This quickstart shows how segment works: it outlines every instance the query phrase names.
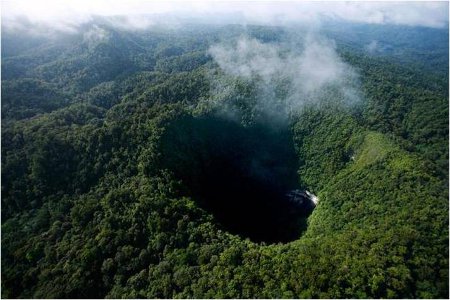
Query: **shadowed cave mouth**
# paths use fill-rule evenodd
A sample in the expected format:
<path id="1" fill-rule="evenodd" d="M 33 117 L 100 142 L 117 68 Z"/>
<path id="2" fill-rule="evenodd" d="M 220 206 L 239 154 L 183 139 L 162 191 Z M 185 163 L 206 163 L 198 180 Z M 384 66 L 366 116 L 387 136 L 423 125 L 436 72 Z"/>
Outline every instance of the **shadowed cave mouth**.
<path id="1" fill-rule="evenodd" d="M 244 127 L 233 121 L 213 116 L 199 117 L 185 116 L 172 123 L 166 131 L 163 138 L 162 148 L 164 167 L 173 171 L 176 177 L 182 180 L 190 196 L 197 201 L 199 205 L 211 213 L 225 230 L 256 242 L 274 243 L 279 242 L 287 242 L 297 239 L 306 228 L 306 221 L 315 206 L 308 198 L 302 196 L 297 192 L 299 188 L 297 174 L 298 161 L 292 141 L 292 135 L 287 127 L 277 127 L 260 124 L 249 127 Z"/>

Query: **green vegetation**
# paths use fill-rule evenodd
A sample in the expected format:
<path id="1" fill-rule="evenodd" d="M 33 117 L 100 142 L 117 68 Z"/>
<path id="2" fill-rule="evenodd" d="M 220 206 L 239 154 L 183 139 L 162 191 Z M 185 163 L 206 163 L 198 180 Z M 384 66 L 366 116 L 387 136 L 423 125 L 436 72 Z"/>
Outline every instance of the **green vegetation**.
<path id="1" fill-rule="evenodd" d="M 399 64 L 382 57 L 369 57 L 347 47 L 346 42 L 336 37 L 336 44 L 344 60 L 356 68 L 361 78 L 362 102 L 350 106 L 340 105 L 331 93 L 323 103 L 305 106 L 284 122 L 275 123 L 257 107 L 258 90 L 254 81 L 222 74 L 207 52 L 209 46 L 216 41 L 246 34 L 270 43 L 281 41 L 288 35 L 279 28 L 193 26 L 179 31 L 161 30 L 128 33 L 102 25 L 109 38 L 94 44 L 83 40 L 83 32 L 65 39 L 39 42 L 37 38 L 27 43 L 6 33 L 1 38 L 20 49 L 15 57 L 10 50 L 2 59 L 2 295 L 6 298 L 328 298 L 449 298 L 448 199 L 448 81 L 424 67 L 426 59 L 413 66 L 406 61 Z M 321 199 L 312 212 L 282 201 L 284 193 L 295 188 L 309 189 Z M 446 67 L 449 58 L 441 56 Z M 436 30 L 435 35 L 449 33 Z"/>

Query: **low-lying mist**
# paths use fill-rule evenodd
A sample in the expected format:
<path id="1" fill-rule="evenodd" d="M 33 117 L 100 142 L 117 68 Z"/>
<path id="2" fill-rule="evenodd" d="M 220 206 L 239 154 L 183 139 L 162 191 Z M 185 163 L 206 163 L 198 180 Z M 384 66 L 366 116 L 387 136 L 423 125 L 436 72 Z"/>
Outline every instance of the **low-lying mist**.
<path id="1" fill-rule="evenodd" d="M 155 46 L 158 34 L 151 31 L 130 36 L 98 22 L 86 26 L 77 37 L 83 47 L 77 50 L 95 53 L 100 49 L 98 61 L 96 55 L 88 56 L 97 68 L 88 68 L 79 73 L 90 75 L 105 70 L 104 78 L 119 80 L 124 68 L 130 68 L 130 72 L 148 72 L 155 76 L 170 76 L 170 71 L 157 70 L 158 50 L 178 49 L 177 55 L 188 54 L 194 50 L 207 57 L 206 63 L 202 63 L 193 72 L 183 72 L 188 77 L 206 75 L 205 94 L 199 99 L 185 99 L 195 116 L 189 114 L 174 121 L 167 129 L 161 142 L 162 168 L 169 169 L 186 189 L 185 193 L 197 201 L 200 206 L 209 211 L 226 230 L 258 242 L 286 242 L 297 239 L 307 227 L 307 219 L 315 206 L 308 201 L 292 201 L 292 195 L 301 195 L 293 191 L 308 189 L 301 182 L 297 172 L 299 159 L 294 149 L 291 128 L 291 116 L 300 114 L 306 107 L 327 104 L 351 106 L 360 101 L 358 78 L 356 71 L 339 57 L 334 43 L 314 32 L 293 33 L 286 28 L 281 31 L 260 29 L 260 35 L 247 32 L 247 26 L 240 27 L 230 35 L 213 32 L 209 40 L 195 40 L 196 36 L 179 34 L 176 39 L 189 41 L 174 45 L 172 40 L 161 46 Z M 82 80 L 87 89 L 95 88 L 95 79 L 88 76 Z M 148 62 L 137 67 L 131 68 L 137 55 Z M 158 94 L 165 98 L 166 89 L 161 89 Z M 179 89 L 189 90 L 193 88 L 188 84 Z M 205 103 L 208 108 L 205 113 L 200 107 Z M 65 53 L 70 57 L 73 53 L 69 50 Z M 174 101 L 181 101 L 176 94 Z M 174 84 L 167 84 L 169 90 Z"/>
<path id="2" fill-rule="evenodd" d="M 216 104 L 229 114 L 238 111 L 232 106 L 237 97 L 243 96 L 236 82 L 242 81 L 252 88 L 253 104 L 258 114 L 266 116 L 266 120 L 280 123 L 285 122 L 291 115 L 302 111 L 305 106 L 332 103 L 340 105 L 349 106 L 359 102 L 361 98 L 359 87 L 358 75 L 355 70 L 341 59 L 337 53 L 335 44 L 317 34 L 308 33 L 302 36 L 288 36 L 286 41 L 261 43 L 258 39 L 242 36 L 236 40 L 219 43 L 211 46 L 208 51 L 225 76 L 217 76 L 212 81 L 212 94 L 217 95 Z M 224 77 L 232 78 L 227 81 Z"/>

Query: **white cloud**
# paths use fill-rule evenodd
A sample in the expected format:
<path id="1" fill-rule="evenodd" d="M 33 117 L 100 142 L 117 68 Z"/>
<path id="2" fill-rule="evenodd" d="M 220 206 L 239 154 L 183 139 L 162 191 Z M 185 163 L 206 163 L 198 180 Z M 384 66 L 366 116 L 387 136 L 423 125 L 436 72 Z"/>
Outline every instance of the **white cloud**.
<path id="1" fill-rule="evenodd" d="M 100 42 L 109 40 L 109 33 L 105 30 L 95 25 L 94 26 L 83 34 L 83 42 L 87 44 L 90 47 L 94 46 Z"/>
<path id="2" fill-rule="evenodd" d="M 432 27 L 443 27 L 447 25 L 448 21 L 448 2 L 348 2 L 346 3 L 333 3 L 332 8 L 327 14 L 346 20 L 356 22 L 380 24 L 389 24 Z"/>
<path id="3" fill-rule="evenodd" d="M 365 46 L 365 49 L 370 53 L 375 53 L 373 52 L 377 51 L 378 47 L 378 41 L 374 40 L 373 39 L 370 43 Z"/>
<path id="4" fill-rule="evenodd" d="M 162 14 L 170 13 L 180 16 L 196 17 L 204 21 L 213 21 L 230 19 L 243 23 L 283 24 L 296 23 L 317 23 L 324 18 L 336 19 L 357 22 L 381 24 L 393 24 L 434 27 L 443 27 L 448 25 L 448 2 L 326 2 L 312 1 L 314 2 L 246 1 L 158 1 L 132 0 L 123 1 L 103 0 L 16 0 L 12 1 L 4 0 L 2 4 L 2 18 L 7 21 L 13 19 L 19 15 L 27 16 L 32 21 L 59 23 L 69 26 L 89 20 L 91 15 L 109 16 L 124 15 L 128 16 Z M 139 28 L 152 25 L 152 21 L 147 18 L 140 20 L 134 17 L 128 19 L 129 25 Z"/>
<path id="5" fill-rule="evenodd" d="M 242 36 L 236 43 L 222 43 L 210 47 L 209 52 L 219 66 L 226 74 L 241 77 L 253 82 L 257 81 L 259 94 L 256 99 L 259 108 L 263 109 L 269 116 L 285 118 L 289 112 L 301 110 L 305 105 L 321 102 L 332 94 L 336 103 L 351 105 L 361 100 L 357 73 L 338 56 L 333 42 L 312 34 L 308 34 L 303 41 L 303 46 L 299 54 L 295 51 L 291 51 L 277 44 L 263 43 L 255 39 L 250 39 Z M 277 99 L 275 90 L 278 90 L 280 82 L 286 83 L 287 93 L 284 99 Z M 224 101 L 228 101 L 229 95 L 233 96 L 233 88 L 227 87 L 228 95 L 225 94 Z M 282 107 L 284 111 L 280 110 L 280 100 L 284 103 Z M 224 86 L 220 85 L 220 93 L 225 90 Z"/>

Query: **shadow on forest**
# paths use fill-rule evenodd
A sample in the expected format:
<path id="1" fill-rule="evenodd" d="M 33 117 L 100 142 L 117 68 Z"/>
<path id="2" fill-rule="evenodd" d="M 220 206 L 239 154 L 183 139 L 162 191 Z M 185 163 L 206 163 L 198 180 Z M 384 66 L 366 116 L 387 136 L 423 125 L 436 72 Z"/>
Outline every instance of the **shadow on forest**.
<path id="1" fill-rule="evenodd" d="M 244 127 L 235 122 L 214 116 L 200 117 L 185 116 L 177 120 L 167 128 L 163 138 L 162 149 L 164 166 L 174 172 L 175 176 L 183 181 L 190 195 L 202 207 L 213 214 L 217 221 L 228 231 L 258 242 L 264 241 L 268 243 L 285 242 L 297 239 L 306 228 L 306 220 L 313 208 L 309 201 L 300 204 L 290 201 L 286 195 L 289 191 L 298 188 L 297 171 L 297 158 L 292 141 L 292 136 L 287 127 L 275 128 L 262 124 Z"/>

